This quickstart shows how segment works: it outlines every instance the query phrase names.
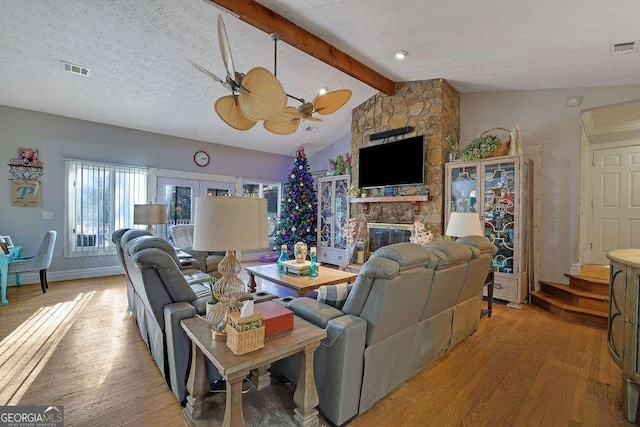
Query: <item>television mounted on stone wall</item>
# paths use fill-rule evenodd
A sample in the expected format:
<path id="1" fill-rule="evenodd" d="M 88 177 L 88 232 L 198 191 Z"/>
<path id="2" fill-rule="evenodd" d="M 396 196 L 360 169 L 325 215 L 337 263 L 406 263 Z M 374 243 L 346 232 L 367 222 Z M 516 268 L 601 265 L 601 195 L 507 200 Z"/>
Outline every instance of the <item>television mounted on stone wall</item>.
<path id="1" fill-rule="evenodd" d="M 420 135 L 386 143 L 360 148 L 359 153 L 359 188 L 367 188 L 406 185 L 424 185 L 425 156 L 424 135 Z"/>

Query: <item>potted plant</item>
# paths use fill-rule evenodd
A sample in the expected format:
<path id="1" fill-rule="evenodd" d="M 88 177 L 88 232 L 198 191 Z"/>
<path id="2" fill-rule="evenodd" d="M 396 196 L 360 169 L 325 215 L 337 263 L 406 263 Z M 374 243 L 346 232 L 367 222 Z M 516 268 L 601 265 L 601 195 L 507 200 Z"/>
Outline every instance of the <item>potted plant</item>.
<path id="1" fill-rule="evenodd" d="M 338 155 L 335 159 L 329 159 L 330 166 L 332 175 L 342 175 L 350 171 L 351 161 L 351 155 L 352 154 L 348 153 Z"/>
<path id="2" fill-rule="evenodd" d="M 470 161 L 482 159 L 492 156 L 494 152 L 502 143 L 498 136 L 491 134 L 487 134 L 474 139 L 474 140 L 461 151 L 461 160 Z"/>
<path id="3" fill-rule="evenodd" d="M 457 142 L 450 136 L 452 135 L 447 135 L 446 139 L 445 140 L 447 144 L 449 153 L 448 154 L 448 161 L 450 162 L 454 161 L 458 159 L 460 155 L 459 146 Z"/>

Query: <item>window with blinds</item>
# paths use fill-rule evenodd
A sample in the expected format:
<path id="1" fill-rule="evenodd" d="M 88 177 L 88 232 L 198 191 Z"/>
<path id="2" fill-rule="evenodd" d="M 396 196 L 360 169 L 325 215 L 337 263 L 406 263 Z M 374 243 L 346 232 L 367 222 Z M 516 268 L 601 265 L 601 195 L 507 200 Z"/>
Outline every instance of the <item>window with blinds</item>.
<path id="1" fill-rule="evenodd" d="M 147 184 L 148 172 L 147 168 L 71 159 L 66 159 L 67 193 L 67 218 L 65 256 L 74 257 L 109 255 L 115 254 L 115 248 L 111 240 L 112 233 L 120 228 L 133 227 L 134 204 L 144 204 L 147 200 Z"/>

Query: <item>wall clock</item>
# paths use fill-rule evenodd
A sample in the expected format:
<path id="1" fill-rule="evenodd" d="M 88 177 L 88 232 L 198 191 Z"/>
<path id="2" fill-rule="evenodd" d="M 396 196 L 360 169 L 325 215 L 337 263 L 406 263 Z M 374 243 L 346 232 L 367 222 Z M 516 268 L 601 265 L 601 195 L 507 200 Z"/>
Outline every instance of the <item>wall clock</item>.
<path id="1" fill-rule="evenodd" d="M 194 161 L 198 166 L 203 167 L 208 165 L 210 161 L 210 158 L 208 154 L 204 151 L 197 151 L 194 155 Z"/>

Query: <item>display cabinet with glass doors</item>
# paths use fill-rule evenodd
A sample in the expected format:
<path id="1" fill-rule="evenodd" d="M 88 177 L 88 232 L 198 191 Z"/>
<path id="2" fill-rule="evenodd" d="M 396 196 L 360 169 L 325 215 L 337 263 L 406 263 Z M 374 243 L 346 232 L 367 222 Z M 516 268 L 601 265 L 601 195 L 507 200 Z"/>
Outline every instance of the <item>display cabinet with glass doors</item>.
<path id="1" fill-rule="evenodd" d="M 492 267 L 495 273 L 494 298 L 508 301 L 511 307 L 519 308 L 521 303 L 525 301 L 528 295 L 528 269 L 529 234 L 530 172 L 533 166 L 530 160 L 523 159 L 519 156 L 505 156 L 470 162 L 451 162 L 446 164 L 445 208 L 445 227 L 451 212 L 477 212 L 483 225 L 485 236 L 499 248 L 493 258 Z"/>
<path id="2" fill-rule="evenodd" d="M 323 177 L 318 179 L 318 240 L 319 244 L 318 253 L 318 261 L 325 263 L 341 266 L 348 263 L 347 256 L 347 239 L 344 231 L 346 223 L 349 217 L 349 198 L 347 193 L 350 183 L 349 175 L 340 175 Z"/>

